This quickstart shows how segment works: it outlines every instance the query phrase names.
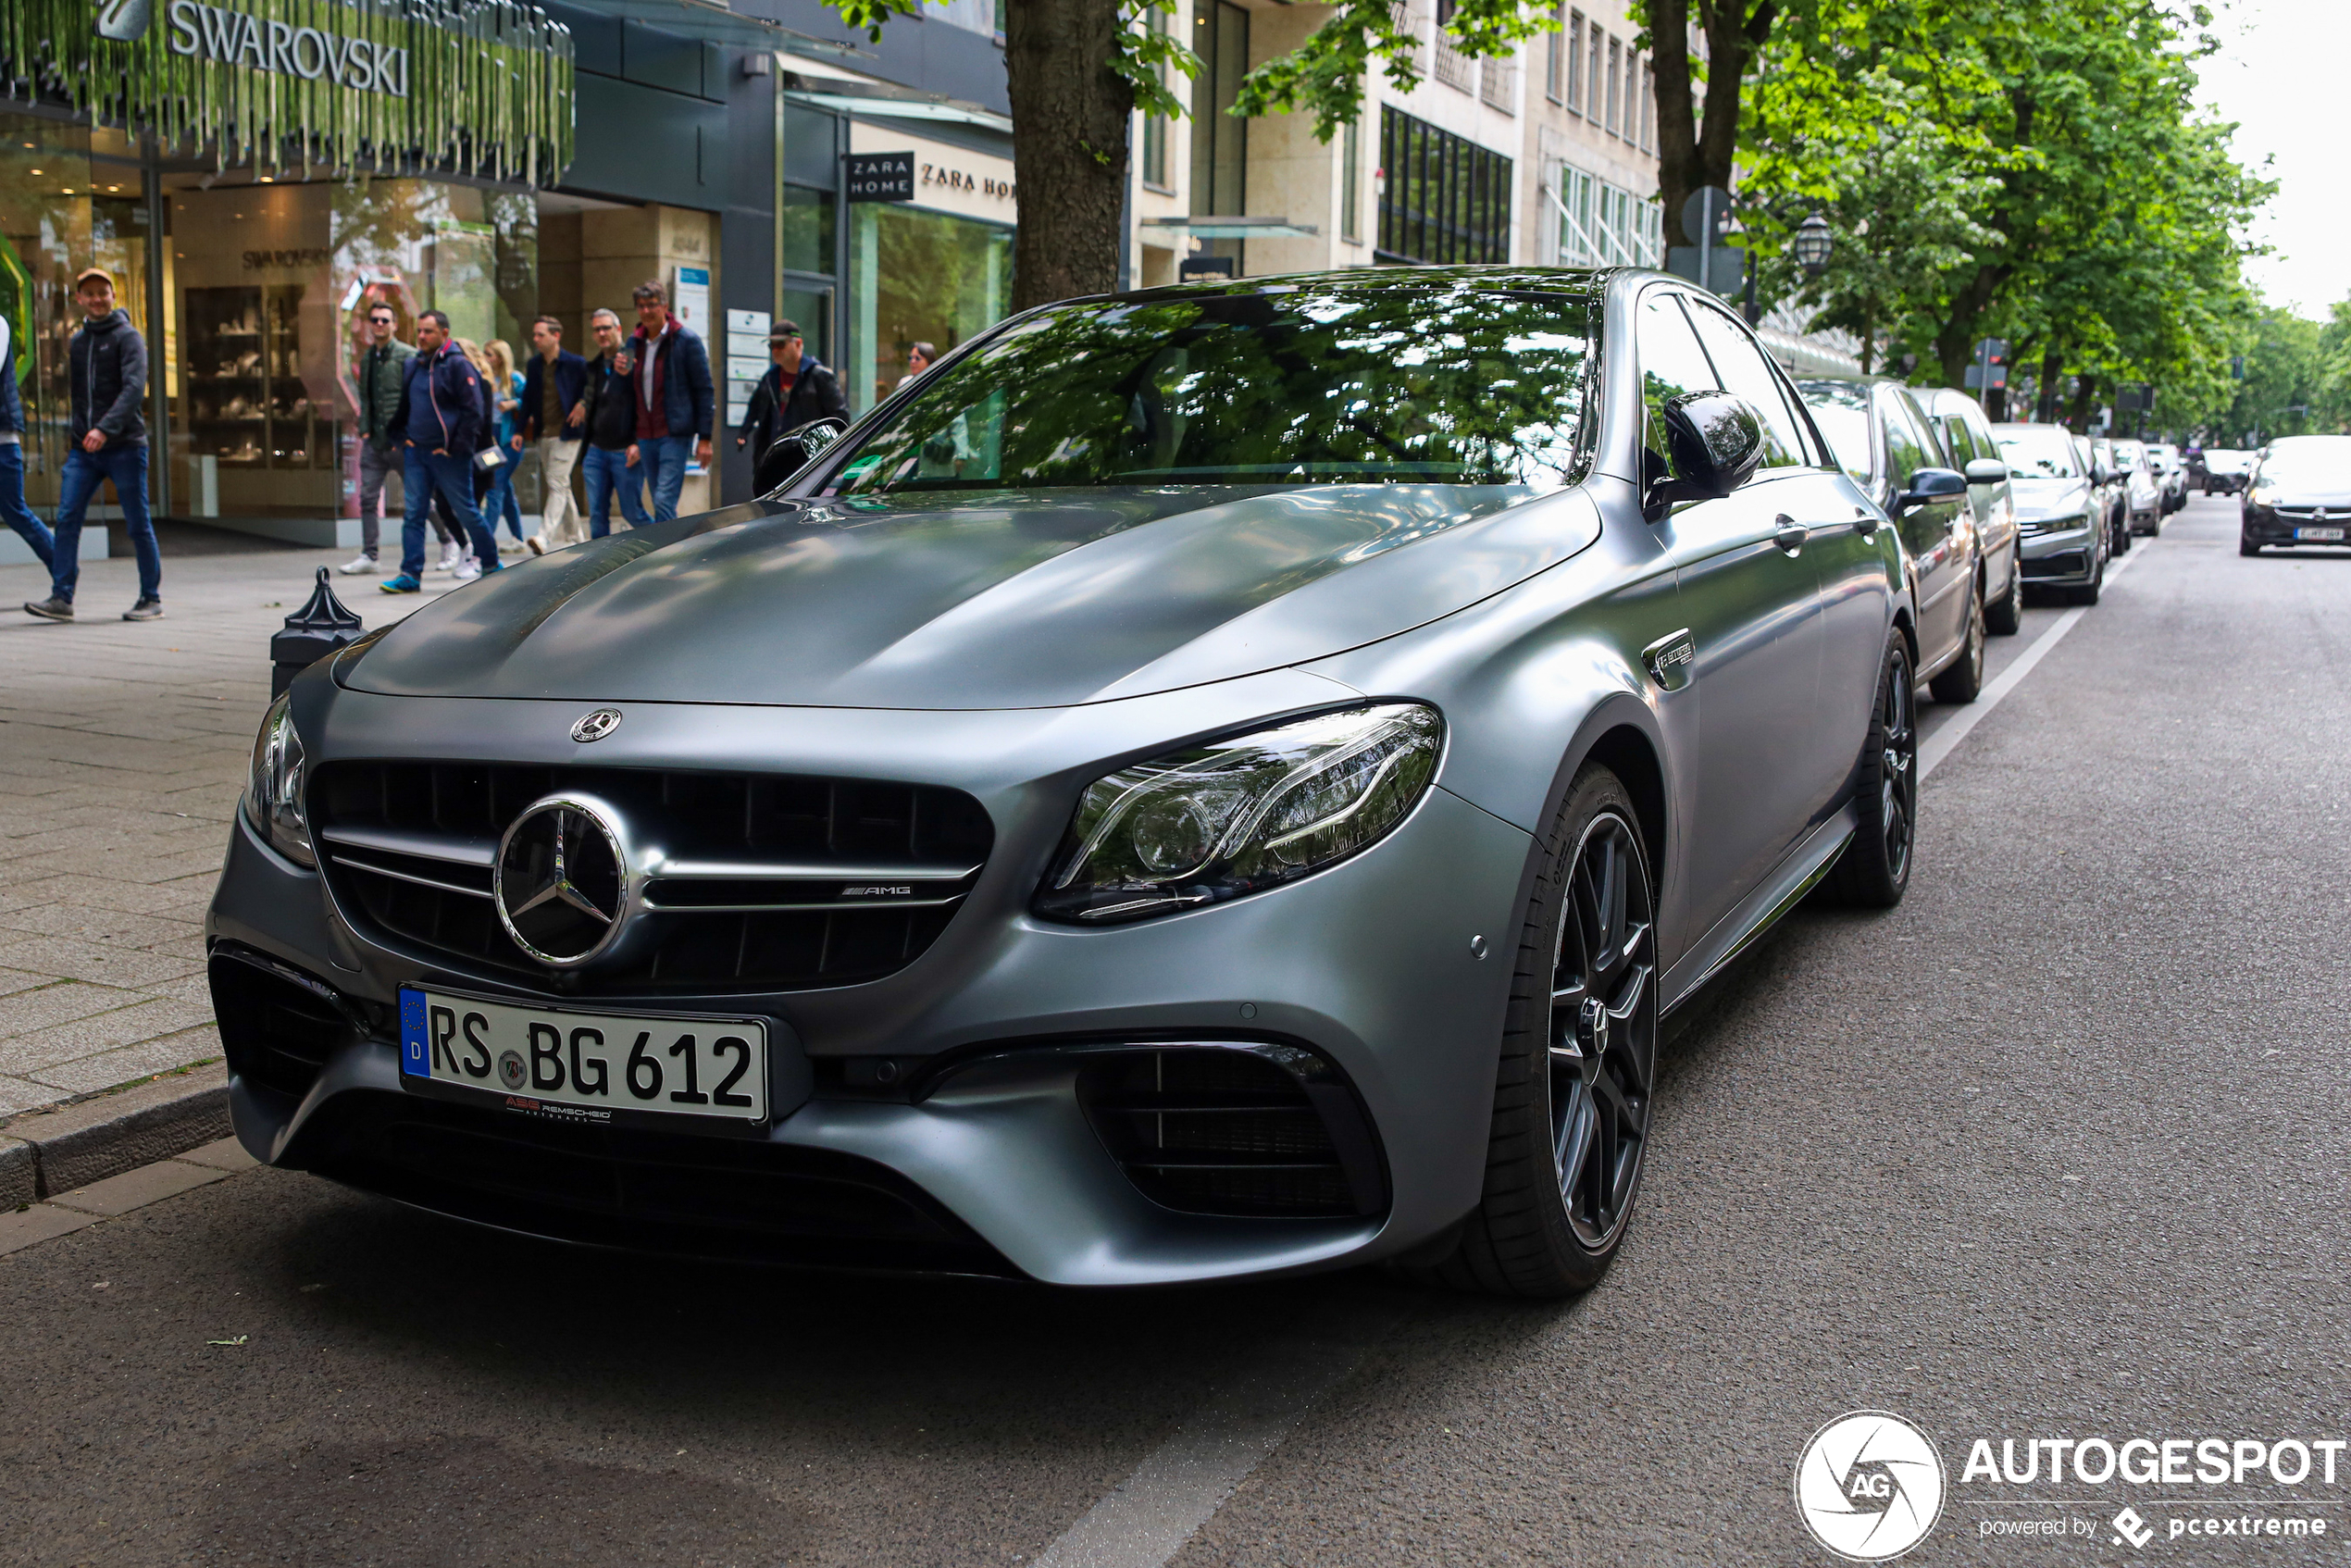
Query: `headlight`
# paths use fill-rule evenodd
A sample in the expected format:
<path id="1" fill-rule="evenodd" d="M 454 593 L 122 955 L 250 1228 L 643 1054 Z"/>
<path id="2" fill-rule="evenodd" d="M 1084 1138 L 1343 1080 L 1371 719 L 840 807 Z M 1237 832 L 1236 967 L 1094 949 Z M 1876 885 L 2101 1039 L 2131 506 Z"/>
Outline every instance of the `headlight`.
<path id="1" fill-rule="evenodd" d="M 2276 491 L 2274 486 L 2265 482 L 2255 484 L 2248 492 L 2246 499 L 2252 505 L 2265 507 L 2273 504 L 2276 498 Z"/>
<path id="2" fill-rule="evenodd" d="M 254 826 L 279 852 L 304 866 L 315 866 L 316 857 L 301 803 L 305 757 L 290 716 L 289 696 L 281 695 L 269 706 L 255 743 L 245 808 Z"/>
<path id="3" fill-rule="evenodd" d="M 1396 828 L 1427 790 L 1441 747 L 1443 722 L 1433 709 L 1416 703 L 1387 703 L 1306 717 L 1134 764 L 1088 786 L 1053 868 L 1035 902 L 1040 915 L 1092 923 L 1125 921 L 1228 899 L 1300 877 L 1360 852 Z"/>

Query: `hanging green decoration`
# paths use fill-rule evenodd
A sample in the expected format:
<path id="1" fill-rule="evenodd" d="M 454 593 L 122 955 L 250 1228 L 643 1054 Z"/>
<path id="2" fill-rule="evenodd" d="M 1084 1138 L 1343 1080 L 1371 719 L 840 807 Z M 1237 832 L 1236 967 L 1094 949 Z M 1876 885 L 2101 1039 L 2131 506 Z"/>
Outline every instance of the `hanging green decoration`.
<path id="1" fill-rule="evenodd" d="M 146 130 L 178 149 L 213 145 L 218 163 L 347 173 L 365 164 L 382 173 L 439 167 L 479 177 L 540 185 L 555 183 L 572 156 L 574 131 L 574 55 L 569 31 L 524 0 L 0 0 L 0 78 L 16 95 L 58 97 L 99 121 Z"/>

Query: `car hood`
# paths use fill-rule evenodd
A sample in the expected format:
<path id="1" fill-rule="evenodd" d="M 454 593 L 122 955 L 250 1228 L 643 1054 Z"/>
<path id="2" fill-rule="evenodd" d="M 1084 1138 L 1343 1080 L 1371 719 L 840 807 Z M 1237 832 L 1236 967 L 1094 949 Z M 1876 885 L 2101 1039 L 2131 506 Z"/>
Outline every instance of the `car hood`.
<path id="1" fill-rule="evenodd" d="M 417 610 L 341 674 L 346 686 L 389 695 L 952 709 L 1055 706 L 1145 694 L 1300 663 L 1394 634 L 1464 607 L 1574 554 L 1598 537 L 1598 510 L 1580 490 L 1536 496 L 1519 486 L 1318 485 L 1285 488 L 1177 487 L 908 494 L 877 500 L 764 502 L 618 534 L 501 571 Z"/>
<path id="2" fill-rule="evenodd" d="M 2258 484 L 2263 492 L 2263 504 L 2298 508 L 2322 506 L 2332 509 L 2339 507 L 2351 509 L 2351 478 L 2314 477 L 2310 479 L 2263 479 Z"/>
<path id="3" fill-rule="evenodd" d="M 2091 506 L 2089 480 L 2079 479 L 2012 478 L 2011 482 L 2016 516 L 2022 522 L 2039 522 L 2083 516 Z"/>

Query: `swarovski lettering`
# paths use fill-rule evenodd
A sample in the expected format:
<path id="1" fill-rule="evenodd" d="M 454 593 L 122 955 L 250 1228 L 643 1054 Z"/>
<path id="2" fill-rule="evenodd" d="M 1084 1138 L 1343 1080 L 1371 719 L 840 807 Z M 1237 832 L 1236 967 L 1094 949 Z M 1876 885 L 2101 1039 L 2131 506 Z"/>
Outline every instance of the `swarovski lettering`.
<path id="1" fill-rule="evenodd" d="M 337 86 L 408 97 L 409 50 L 278 20 L 264 21 L 250 15 L 197 0 L 173 0 L 167 12 L 169 27 L 168 47 L 175 54 L 314 81 L 324 79 Z"/>

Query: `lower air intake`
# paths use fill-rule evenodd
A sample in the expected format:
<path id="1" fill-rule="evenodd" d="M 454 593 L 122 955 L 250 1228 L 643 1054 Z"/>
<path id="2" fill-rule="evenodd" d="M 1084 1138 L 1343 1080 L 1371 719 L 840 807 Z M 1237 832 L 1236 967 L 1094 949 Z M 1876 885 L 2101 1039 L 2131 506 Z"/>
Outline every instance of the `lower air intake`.
<path id="1" fill-rule="evenodd" d="M 1243 1217 L 1355 1217 L 1383 1213 L 1387 1201 L 1384 1169 L 1366 1117 L 1353 1092 L 1322 1056 L 1286 1045 L 1186 1043 L 1146 1047 L 1093 1057 L 1079 1075 L 1078 1095 L 1097 1132 L 1138 1188 L 1155 1202 L 1182 1213 Z"/>

